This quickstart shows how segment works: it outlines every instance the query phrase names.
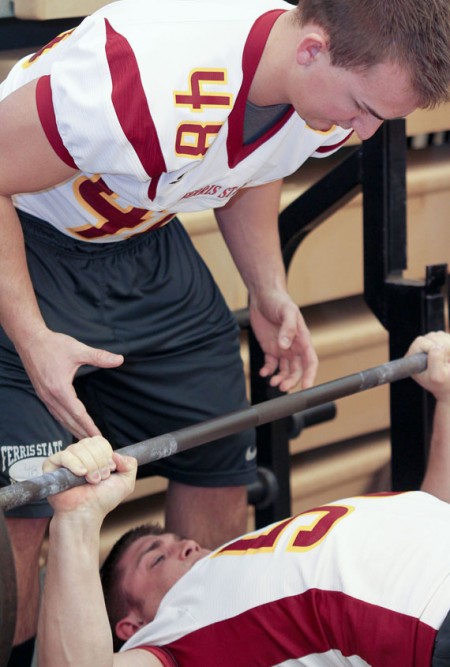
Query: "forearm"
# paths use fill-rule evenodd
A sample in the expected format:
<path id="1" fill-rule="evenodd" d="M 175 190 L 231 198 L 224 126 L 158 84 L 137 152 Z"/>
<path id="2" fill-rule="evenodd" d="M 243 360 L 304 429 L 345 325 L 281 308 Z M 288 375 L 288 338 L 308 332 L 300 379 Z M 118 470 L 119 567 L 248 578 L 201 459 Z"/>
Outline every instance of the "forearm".
<path id="1" fill-rule="evenodd" d="M 104 603 L 99 574 L 99 542 L 100 520 L 74 520 L 60 519 L 56 516 L 51 522 L 48 560 L 44 591 L 39 620 L 38 637 L 39 663 L 48 667 L 63 667 L 67 665 L 77 665 L 77 667 L 110 667 L 114 664 L 112 638 Z"/>
<path id="2" fill-rule="evenodd" d="M 424 389 L 432 394 L 436 400 L 433 423 L 433 428 L 428 457 L 427 468 L 421 488 L 425 491 L 445 501 L 450 503 L 450 335 L 443 331 L 434 331 L 422 336 L 418 336 L 411 344 L 407 353 L 409 355 L 426 352 L 428 357 L 426 370 L 414 376 L 414 380 Z"/>
<path id="3" fill-rule="evenodd" d="M 297 306 L 288 294 L 285 268 L 281 252 L 278 225 L 279 203 L 282 182 L 278 181 L 260 187 L 249 188 L 241 192 L 222 209 L 217 209 L 216 214 L 222 233 L 249 292 L 250 302 L 250 325 L 264 353 L 264 364 L 259 371 L 263 377 L 270 377 L 271 386 L 278 386 L 281 391 L 289 391 L 302 382 L 304 389 L 312 385 L 317 369 L 317 356 L 313 348 L 309 331 Z"/>
<path id="4" fill-rule="evenodd" d="M 0 162 L 0 225 L 2 241 L 0 245 L 0 264 L 2 279 L 0 283 L 0 321 L 6 332 L 18 349 L 28 345 L 30 337 L 46 326 L 45 325 L 37 304 L 27 267 L 22 230 L 11 200 L 11 195 L 22 192 L 36 192 L 61 182 L 77 172 L 62 162 L 50 145 L 42 128 L 36 106 L 35 92 L 37 81 L 32 81 L 12 93 L 0 102 L 0 154 L 2 158 Z"/>
<path id="5" fill-rule="evenodd" d="M 447 502 L 450 502 L 450 401 L 438 401 L 435 410 L 433 428 L 433 432 L 431 440 L 427 470 L 422 485 L 421 489 Z"/>
<path id="6" fill-rule="evenodd" d="M 28 270 L 25 253 L 24 241 L 21 226 L 10 197 L 0 197 L 0 221 L 2 233 L 2 242 L 0 246 L 0 266 L 4 278 L 0 282 L 0 321 L 7 334 L 19 349 L 28 343 L 29 339 L 41 329 L 45 329 L 45 324 L 39 309 Z"/>
<path id="7" fill-rule="evenodd" d="M 225 208 L 216 210 L 216 216 L 219 226 L 236 265 L 250 293 L 256 295 L 259 291 L 267 289 L 286 289 L 286 276 L 280 246 L 278 227 L 279 206 L 281 187 L 281 180 L 259 187 L 246 189 L 233 198 Z"/>

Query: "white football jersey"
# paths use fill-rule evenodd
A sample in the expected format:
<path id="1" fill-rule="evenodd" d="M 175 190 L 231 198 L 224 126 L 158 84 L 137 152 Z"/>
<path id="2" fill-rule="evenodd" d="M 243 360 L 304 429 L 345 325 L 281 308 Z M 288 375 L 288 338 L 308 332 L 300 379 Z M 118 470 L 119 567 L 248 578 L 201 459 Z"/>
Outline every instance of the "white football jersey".
<path id="1" fill-rule="evenodd" d="M 450 506 L 423 491 L 350 498 L 316 508 L 231 542 L 195 564 L 164 597 L 154 621 L 135 634 L 122 649 L 160 647 L 157 654 L 163 664 L 181 667 L 267 667 L 282 666 L 426 667 L 430 665 L 435 637 L 450 607 Z"/>
<path id="2" fill-rule="evenodd" d="M 351 133 L 336 126 L 324 133 L 310 129 L 291 107 L 264 135 L 246 145 L 242 138 L 248 91 L 272 27 L 282 12 L 291 11 L 293 6 L 282 0 L 248 0 L 244 2 L 216 0 L 121 0 L 105 7 L 83 21 L 76 29 L 63 34 L 37 53 L 18 62 L 0 88 L 0 99 L 30 80 L 38 78 L 37 103 L 42 125 L 55 151 L 67 163 L 80 171 L 65 183 L 38 193 L 17 195 L 14 202 L 21 209 L 51 223 L 62 232 L 83 241 L 100 242 L 118 241 L 167 223 L 177 212 L 196 211 L 223 206 L 239 189 L 271 182 L 296 171 L 310 156 L 320 157 L 334 152 Z"/>

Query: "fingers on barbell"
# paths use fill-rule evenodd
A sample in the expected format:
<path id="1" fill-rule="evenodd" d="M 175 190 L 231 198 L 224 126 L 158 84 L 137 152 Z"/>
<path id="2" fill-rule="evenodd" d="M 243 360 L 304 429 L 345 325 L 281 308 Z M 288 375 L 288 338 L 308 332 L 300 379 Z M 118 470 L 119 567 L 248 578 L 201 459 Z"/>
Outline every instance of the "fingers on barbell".
<path id="1" fill-rule="evenodd" d="M 74 474 L 81 476 L 86 476 L 87 480 L 93 483 L 97 483 L 102 479 L 106 479 L 110 474 L 116 468 L 116 464 L 113 459 L 113 451 L 111 446 L 107 440 L 101 436 L 93 436 L 95 437 L 85 438 L 61 451 L 56 453 L 45 462 L 43 468 L 44 472 L 51 472 L 58 468 L 63 467 L 67 468 Z"/>

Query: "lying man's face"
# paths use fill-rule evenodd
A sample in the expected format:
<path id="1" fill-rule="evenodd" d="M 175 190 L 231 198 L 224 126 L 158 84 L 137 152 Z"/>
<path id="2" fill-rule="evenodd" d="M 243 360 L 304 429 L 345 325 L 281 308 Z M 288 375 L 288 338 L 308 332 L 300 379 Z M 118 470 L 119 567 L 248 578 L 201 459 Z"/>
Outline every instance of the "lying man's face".
<path id="1" fill-rule="evenodd" d="M 199 546 L 195 541 L 182 538 L 170 533 L 155 536 L 153 535 L 144 536 L 132 543 L 121 560 L 122 580 L 122 588 L 139 617 L 139 621 L 142 625 L 152 621 L 163 597 L 176 582 L 199 560 L 208 555 L 210 551 Z"/>

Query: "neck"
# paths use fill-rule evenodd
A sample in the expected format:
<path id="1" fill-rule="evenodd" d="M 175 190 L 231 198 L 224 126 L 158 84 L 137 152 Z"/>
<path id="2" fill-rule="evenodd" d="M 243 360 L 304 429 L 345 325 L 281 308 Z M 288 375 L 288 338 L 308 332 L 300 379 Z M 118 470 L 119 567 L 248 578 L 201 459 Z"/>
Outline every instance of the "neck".
<path id="1" fill-rule="evenodd" d="M 294 32 L 292 28 L 292 19 L 290 10 L 280 16 L 275 23 L 271 31 L 251 85 L 248 98 L 251 103 L 260 106 L 266 106 L 278 104 L 288 104 L 290 101 L 285 91 L 286 80 L 289 74 L 289 65 L 291 58 L 295 56 L 294 50 L 295 46 Z"/>

